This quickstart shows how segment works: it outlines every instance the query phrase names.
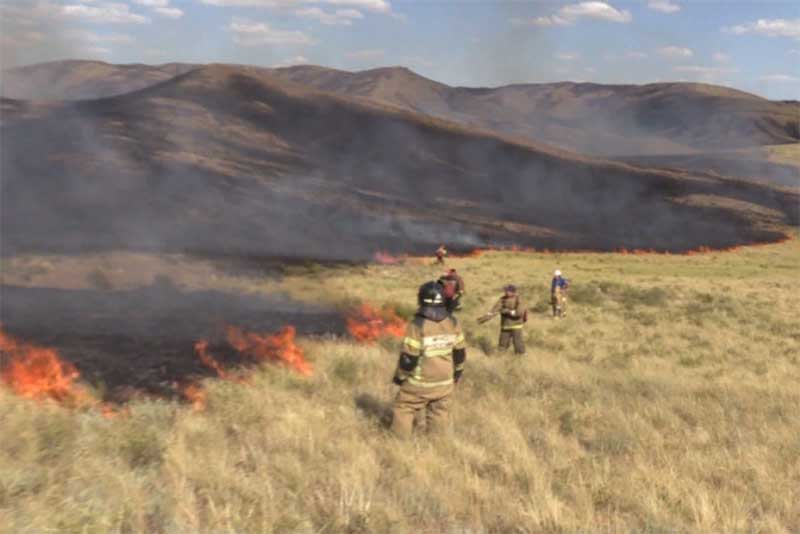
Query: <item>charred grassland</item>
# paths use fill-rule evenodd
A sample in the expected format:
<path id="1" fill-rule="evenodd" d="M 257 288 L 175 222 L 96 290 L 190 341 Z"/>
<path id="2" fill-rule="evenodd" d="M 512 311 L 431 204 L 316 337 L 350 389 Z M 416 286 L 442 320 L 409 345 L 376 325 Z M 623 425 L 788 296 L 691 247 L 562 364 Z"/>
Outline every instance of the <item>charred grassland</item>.
<path id="1" fill-rule="evenodd" d="M 798 307 L 800 243 L 796 238 L 783 244 L 696 255 L 557 254 L 497 252 L 447 261 L 466 278 L 467 292 L 460 317 L 469 341 L 467 369 L 454 397 L 451 429 L 443 435 L 399 442 L 386 432 L 387 415 L 395 389 L 390 382 L 399 342 L 392 338 L 361 344 L 344 335 L 299 336 L 298 341 L 314 370 L 309 377 L 269 363 L 254 370 L 246 383 L 209 378 L 203 382 L 205 406 L 150 397 L 130 401 L 116 417 L 19 398 L 7 387 L 0 386 L 0 521 L 9 531 L 223 532 L 792 532 L 800 526 L 799 416 L 800 332 Z M 413 309 L 416 285 L 441 274 L 427 257 L 390 265 L 310 266 L 288 268 L 281 277 L 250 277 L 251 290 L 285 293 L 296 301 L 336 306 L 349 301 L 393 306 L 401 316 Z M 531 312 L 525 331 L 528 353 L 524 358 L 495 352 L 498 323 L 478 325 L 474 319 L 491 305 L 505 282 L 516 282 Z M 551 320 L 547 303 L 550 274 L 557 267 L 573 282 L 567 319 Z"/>

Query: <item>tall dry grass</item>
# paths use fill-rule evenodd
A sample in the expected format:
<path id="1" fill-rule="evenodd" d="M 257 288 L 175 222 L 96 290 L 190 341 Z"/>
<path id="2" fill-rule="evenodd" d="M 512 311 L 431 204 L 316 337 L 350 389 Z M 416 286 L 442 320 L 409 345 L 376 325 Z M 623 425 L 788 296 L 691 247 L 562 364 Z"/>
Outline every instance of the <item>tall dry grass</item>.
<path id="1" fill-rule="evenodd" d="M 400 442 L 387 433 L 385 415 L 395 390 L 389 381 L 396 361 L 396 341 L 366 346 L 333 337 L 301 340 L 317 371 L 308 379 L 273 366 L 260 369 L 249 386 L 208 381 L 209 399 L 205 411 L 165 401 L 135 401 L 128 416 L 109 420 L 93 412 L 75 412 L 23 400 L 0 388 L 0 531 L 105 533 L 506 532 L 766 532 L 800 532 L 800 281 L 798 240 L 734 253 L 691 256 L 550 255 L 497 253 L 452 261 L 467 278 L 468 294 L 461 317 L 470 342 L 466 374 L 455 395 L 451 429 L 443 435 Z M 260 287 L 331 301 L 363 299 L 409 307 L 417 284 L 439 273 L 436 267 L 414 261 L 406 265 L 310 269 L 288 273 L 281 282 L 257 282 Z M 518 283 L 533 312 L 526 329 L 527 356 L 496 353 L 497 324 L 479 325 L 473 319 L 487 309 L 507 280 Z M 571 309 L 565 321 L 550 320 L 546 304 L 549 273 L 557 266 L 573 281 Z"/>

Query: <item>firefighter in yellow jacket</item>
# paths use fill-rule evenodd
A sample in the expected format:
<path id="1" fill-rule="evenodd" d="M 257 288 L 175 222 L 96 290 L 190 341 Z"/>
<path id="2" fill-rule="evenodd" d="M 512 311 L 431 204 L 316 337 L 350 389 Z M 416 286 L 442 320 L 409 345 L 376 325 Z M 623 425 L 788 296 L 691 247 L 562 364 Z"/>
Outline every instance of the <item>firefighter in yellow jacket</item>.
<path id="1" fill-rule="evenodd" d="M 411 435 L 415 416 L 418 411 L 425 410 L 427 431 L 437 431 L 446 426 L 450 399 L 455 384 L 460 380 L 466 358 L 465 341 L 461 328 L 456 319 L 446 309 L 442 284 L 431 281 L 421 286 L 418 293 L 419 310 L 408 326 L 393 382 L 401 387 L 394 402 L 392 429 L 398 436 L 407 437 Z"/>
<path id="2" fill-rule="evenodd" d="M 523 326 L 527 319 L 527 311 L 521 299 L 518 294 L 516 286 L 509 284 L 504 287 L 504 293 L 493 307 L 490 312 L 479 318 L 477 322 L 482 323 L 487 321 L 499 314 L 501 317 L 501 329 L 499 343 L 499 349 L 502 351 L 507 350 L 513 339 L 514 349 L 516 354 L 525 354 L 525 349 L 522 332 Z"/>

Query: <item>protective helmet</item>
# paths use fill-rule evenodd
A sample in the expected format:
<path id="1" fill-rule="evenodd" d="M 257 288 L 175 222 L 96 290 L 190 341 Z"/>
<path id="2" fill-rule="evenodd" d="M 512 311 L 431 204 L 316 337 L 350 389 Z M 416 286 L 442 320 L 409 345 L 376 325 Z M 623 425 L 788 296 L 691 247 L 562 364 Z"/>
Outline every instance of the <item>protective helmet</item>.
<path id="1" fill-rule="evenodd" d="M 556 276 L 557 277 L 562 275 L 561 271 L 557 269 L 554 272 L 554 276 Z"/>
<path id="2" fill-rule="evenodd" d="M 504 291 L 508 292 L 515 293 L 517 290 L 516 286 L 512 284 L 509 284 L 503 287 Z"/>
<path id="3" fill-rule="evenodd" d="M 445 306 L 445 301 L 442 284 L 434 281 L 430 281 L 420 286 L 418 293 L 418 305 L 422 306 L 441 307 Z"/>

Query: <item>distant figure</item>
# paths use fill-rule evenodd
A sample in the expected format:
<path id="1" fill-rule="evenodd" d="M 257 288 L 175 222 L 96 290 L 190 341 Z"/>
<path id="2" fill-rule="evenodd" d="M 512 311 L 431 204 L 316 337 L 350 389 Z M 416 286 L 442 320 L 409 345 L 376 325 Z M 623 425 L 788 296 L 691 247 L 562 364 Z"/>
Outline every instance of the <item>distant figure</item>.
<path id="1" fill-rule="evenodd" d="M 504 287 L 504 293 L 489 312 L 477 320 L 480 324 L 489 320 L 497 314 L 501 314 L 501 329 L 499 343 L 499 349 L 503 351 L 507 350 L 513 339 L 515 353 L 520 355 L 525 353 L 525 349 L 522 332 L 523 326 L 527 319 L 527 311 L 521 299 L 518 294 L 516 286 L 509 284 Z"/>
<path id="2" fill-rule="evenodd" d="M 443 429 L 447 422 L 450 396 L 461 377 L 466 358 L 465 339 L 458 321 L 446 309 L 441 283 L 431 281 L 422 285 L 418 292 L 418 309 L 415 316 L 408 325 L 393 382 L 400 386 L 393 408 L 392 430 L 398 437 L 411 437 L 415 415 L 425 409 L 427 431 L 437 431 Z"/>
<path id="3" fill-rule="evenodd" d="M 445 262 L 445 257 L 447 256 L 448 252 L 443 243 L 438 248 L 435 253 L 437 264 L 444 264 Z"/>
<path id="4" fill-rule="evenodd" d="M 563 278 L 561 271 L 558 269 L 554 271 L 554 275 L 551 284 L 551 302 L 554 318 L 562 318 L 566 316 L 567 296 L 567 291 L 569 287 L 569 283 L 567 279 Z"/>
<path id="5" fill-rule="evenodd" d="M 438 281 L 443 287 L 443 292 L 447 309 L 451 312 L 462 309 L 460 301 L 465 292 L 465 283 L 463 278 L 457 273 L 456 269 L 452 268 L 442 274 Z"/>

